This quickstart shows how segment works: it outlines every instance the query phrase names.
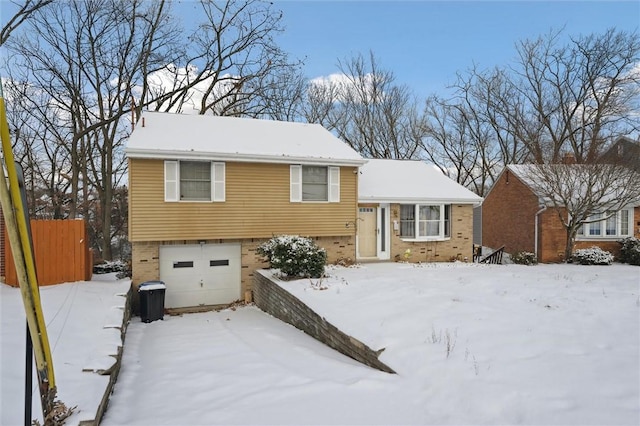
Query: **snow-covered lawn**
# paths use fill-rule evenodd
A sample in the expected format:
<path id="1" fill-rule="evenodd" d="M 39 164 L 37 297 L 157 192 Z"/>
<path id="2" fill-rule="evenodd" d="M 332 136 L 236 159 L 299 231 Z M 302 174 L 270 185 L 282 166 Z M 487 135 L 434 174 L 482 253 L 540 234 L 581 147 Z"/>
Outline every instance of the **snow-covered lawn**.
<path id="1" fill-rule="evenodd" d="M 66 424 L 78 424 L 81 420 L 92 420 L 108 384 L 109 377 L 85 370 L 97 370 L 109 368 L 115 361 L 111 354 L 116 353 L 121 341 L 119 328 L 122 323 L 125 294 L 130 286 L 130 280 L 116 280 L 114 274 L 94 275 L 94 282 L 78 282 L 42 287 L 40 293 L 53 360 L 59 399 L 69 407 L 78 406 L 74 414 Z M 25 343 L 25 312 L 19 289 L 0 283 L 0 425 L 23 425 L 24 409 Z M 34 373 L 32 418 L 42 420 L 40 400 Z"/>
<path id="2" fill-rule="evenodd" d="M 640 268 L 623 265 L 604 266 L 554 265 L 523 266 L 513 265 L 439 264 L 413 265 L 388 263 L 330 270 L 330 279 L 281 283 L 335 325 L 375 349 L 386 348 L 380 359 L 398 372 L 395 376 L 361 366 L 253 307 L 173 317 L 145 325 L 136 317 L 129 326 L 121 373 L 103 424 L 458 424 L 640 425 Z"/>

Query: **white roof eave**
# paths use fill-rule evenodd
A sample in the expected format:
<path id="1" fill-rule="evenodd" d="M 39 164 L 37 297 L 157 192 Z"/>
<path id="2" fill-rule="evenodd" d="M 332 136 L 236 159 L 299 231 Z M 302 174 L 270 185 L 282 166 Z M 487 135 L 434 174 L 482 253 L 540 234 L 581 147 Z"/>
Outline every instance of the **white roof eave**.
<path id="1" fill-rule="evenodd" d="M 266 163 L 293 164 L 313 164 L 349 166 L 363 166 L 368 160 L 362 159 L 311 157 L 300 157 L 283 155 L 279 156 L 233 153 L 217 153 L 193 151 L 163 150 L 152 150 L 127 148 L 125 151 L 128 158 L 145 159 L 178 160 L 192 160 L 196 159 L 200 160 L 221 161 L 247 162 Z"/>
<path id="2" fill-rule="evenodd" d="M 401 197 L 403 198 L 395 197 L 359 197 L 358 203 L 369 203 L 392 204 L 466 204 L 472 204 L 475 206 L 481 205 L 484 200 L 480 197 L 472 199 L 462 198 L 419 198 Z"/>

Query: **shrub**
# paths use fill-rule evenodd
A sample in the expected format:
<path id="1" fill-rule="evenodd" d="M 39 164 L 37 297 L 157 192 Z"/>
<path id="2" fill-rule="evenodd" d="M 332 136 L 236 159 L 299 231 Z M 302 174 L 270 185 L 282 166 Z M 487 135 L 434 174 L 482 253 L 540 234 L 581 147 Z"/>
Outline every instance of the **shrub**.
<path id="1" fill-rule="evenodd" d="M 536 255 L 533 253 L 525 251 L 521 251 L 523 252 L 518 252 L 514 253 L 511 257 L 512 262 L 516 264 L 529 265 L 536 265 L 538 262 Z"/>
<path id="2" fill-rule="evenodd" d="M 103 261 L 94 265 L 93 268 L 93 274 L 103 274 L 115 272 L 122 273 L 120 272 L 125 272 L 129 269 L 127 262 L 118 260 L 116 261 Z"/>
<path id="3" fill-rule="evenodd" d="M 575 250 L 572 257 L 572 261 L 584 265 L 609 265 L 614 261 L 614 256 L 609 252 L 603 250 L 596 246 L 586 249 L 581 249 Z"/>
<path id="4" fill-rule="evenodd" d="M 628 237 L 618 242 L 621 244 L 620 257 L 619 261 L 633 265 L 640 265 L 640 239 L 633 237 Z"/>
<path id="5" fill-rule="evenodd" d="M 270 262 L 271 268 L 279 269 L 282 274 L 288 277 L 300 277 L 319 278 L 323 276 L 327 256 L 325 249 L 318 247 L 310 238 L 288 235 L 274 237 L 262 244 L 257 249 L 257 253 L 263 256 Z"/>

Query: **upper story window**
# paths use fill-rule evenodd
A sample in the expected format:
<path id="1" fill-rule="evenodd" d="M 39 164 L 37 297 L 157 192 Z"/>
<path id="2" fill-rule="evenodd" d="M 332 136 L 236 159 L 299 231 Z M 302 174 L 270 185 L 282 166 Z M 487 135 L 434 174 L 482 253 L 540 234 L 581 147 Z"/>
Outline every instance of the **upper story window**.
<path id="1" fill-rule="evenodd" d="M 590 216 L 586 220 L 577 231 L 577 237 L 582 239 L 601 238 L 612 238 L 625 237 L 631 235 L 633 209 L 624 209 L 616 212 L 612 211 L 594 213 Z"/>
<path id="2" fill-rule="evenodd" d="M 449 238 L 451 223 L 450 217 L 451 213 L 451 206 L 443 204 L 435 205 L 428 205 L 413 204 L 409 205 L 400 205 L 400 238 L 414 239 L 433 240 Z"/>
<path id="3" fill-rule="evenodd" d="M 290 202 L 340 202 L 340 167 L 315 166 L 309 165 L 290 165 Z"/>
<path id="4" fill-rule="evenodd" d="M 225 201 L 225 163 L 219 163 L 207 161 L 165 161 L 164 165 L 165 185 L 165 201 L 213 201 L 220 202 Z"/>
<path id="5" fill-rule="evenodd" d="M 308 166 L 302 166 L 302 201 L 328 201 L 328 167 Z"/>

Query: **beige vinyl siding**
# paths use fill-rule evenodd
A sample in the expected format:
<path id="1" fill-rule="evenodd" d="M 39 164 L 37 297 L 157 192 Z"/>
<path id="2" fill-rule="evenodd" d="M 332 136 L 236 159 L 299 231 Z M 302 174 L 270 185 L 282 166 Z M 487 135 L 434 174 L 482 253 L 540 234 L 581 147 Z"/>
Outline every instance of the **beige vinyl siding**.
<path id="1" fill-rule="evenodd" d="M 310 236 L 334 236 L 353 235 L 353 227 L 346 228 L 345 223 L 356 221 L 357 203 L 357 176 L 355 167 L 341 167 L 340 186 L 340 202 L 290 203 L 290 169 L 288 164 L 271 164 L 230 162 L 226 163 L 226 202 L 164 202 L 164 164 L 163 160 L 129 159 L 129 204 L 130 212 L 129 229 L 131 241 L 154 241 L 219 239 L 266 238 L 283 233 Z"/>

